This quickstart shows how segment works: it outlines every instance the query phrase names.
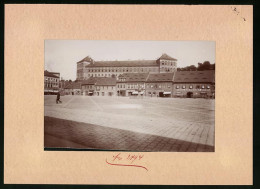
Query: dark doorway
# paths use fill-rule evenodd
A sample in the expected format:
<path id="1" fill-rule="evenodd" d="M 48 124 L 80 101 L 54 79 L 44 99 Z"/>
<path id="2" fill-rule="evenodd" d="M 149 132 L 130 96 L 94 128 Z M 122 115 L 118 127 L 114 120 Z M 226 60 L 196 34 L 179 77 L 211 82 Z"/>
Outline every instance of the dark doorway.
<path id="1" fill-rule="evenodd" d="M 159 92 L 159 97 L 164 97 L 164 96 L 163 92 Z"/>
<path id="2" fill-rule="evenodd" d="M 125 90 L 121 90 L 120 92 L 120 96 L 126 96 L 126 91 Z"/>
<path id="3" fill-rule="evenodd" d="M 193 96 L 193 92 L 188 92 L 187 94 L 187 98 L 192 98 Z"/>

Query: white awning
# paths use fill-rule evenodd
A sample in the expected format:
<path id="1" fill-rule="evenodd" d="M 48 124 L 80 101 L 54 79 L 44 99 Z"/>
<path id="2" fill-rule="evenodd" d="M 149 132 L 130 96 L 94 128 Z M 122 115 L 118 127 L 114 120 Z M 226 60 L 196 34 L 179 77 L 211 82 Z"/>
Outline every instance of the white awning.
<path id="1" fill-rule="evenodd" d="M 165 92 L 162 94 L 171 94 L 171 92 Z"/>
<path id="2" fill-rule="evenodd" d="M 132 94 L 139 94 L 137 93 L 139 92 L 136 91 L 132 92 Z"/>

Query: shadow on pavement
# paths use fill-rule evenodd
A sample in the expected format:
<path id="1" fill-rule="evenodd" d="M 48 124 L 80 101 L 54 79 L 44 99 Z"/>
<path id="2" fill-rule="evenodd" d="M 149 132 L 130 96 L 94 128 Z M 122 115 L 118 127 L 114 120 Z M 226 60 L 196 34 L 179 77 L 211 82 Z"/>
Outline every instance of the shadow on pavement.
<path id="1" fill-rule="evenodd" d="M 150 151 L 157 152 L 155 151 L 168 152 L 214 152 L 214 146 L 205 145 L 181 140 L 154 135 L 134 132 L 125 130 L 101 126 L 79 122 L 45 116 L 44 119 L 44 144 L 45 150 L 64 150 L 69 149 L 70 151 L 74 149 L 75 150 L 81 149 L 82 150 L 98 150 L 119 151 L 117 150 L 126 151 Z"/>

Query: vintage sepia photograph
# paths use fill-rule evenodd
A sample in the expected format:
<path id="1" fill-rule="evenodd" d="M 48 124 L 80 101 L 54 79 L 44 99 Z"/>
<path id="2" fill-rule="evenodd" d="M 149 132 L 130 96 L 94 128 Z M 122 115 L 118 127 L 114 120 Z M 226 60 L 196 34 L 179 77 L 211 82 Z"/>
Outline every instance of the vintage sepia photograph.
<path id="1" fill-rule="evenodd" d="M 91 150 L 161 152 L 215 152 L 215 41 L 140 41 L 78 40 L 45 40 L 44 97 L 44 146 L 45 150 L 56 148 L 84 149 Z"/>

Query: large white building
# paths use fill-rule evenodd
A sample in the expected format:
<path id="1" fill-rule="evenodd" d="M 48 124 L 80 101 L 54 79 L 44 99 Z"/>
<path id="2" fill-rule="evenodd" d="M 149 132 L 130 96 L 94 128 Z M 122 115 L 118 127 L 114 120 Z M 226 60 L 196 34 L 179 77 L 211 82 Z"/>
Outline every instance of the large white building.
<path id="1" fill-rule="evenodd" d="M 77 80 L 85 80 L 91 77 L 110 77 L 115 76 L 117 79 L 120 74 L 127 73 L 160 73 L 173 72 L 177 71 L 177 59 L 173 58 L 166 54 L 162 54 L 162 56 L 156 60 L 139 60 L 117 61 L 95 61 L 90 57 L 88 56 L 82 60 L 78 62 L 77 63 Z"/>

